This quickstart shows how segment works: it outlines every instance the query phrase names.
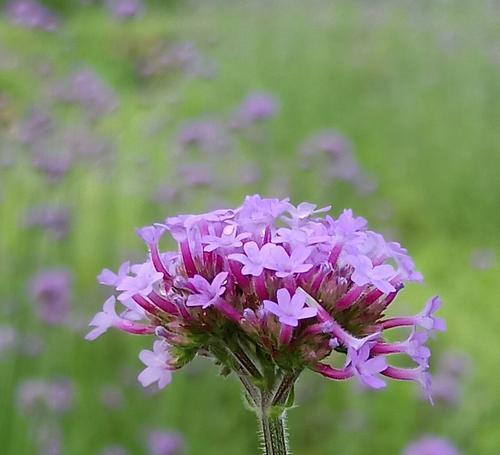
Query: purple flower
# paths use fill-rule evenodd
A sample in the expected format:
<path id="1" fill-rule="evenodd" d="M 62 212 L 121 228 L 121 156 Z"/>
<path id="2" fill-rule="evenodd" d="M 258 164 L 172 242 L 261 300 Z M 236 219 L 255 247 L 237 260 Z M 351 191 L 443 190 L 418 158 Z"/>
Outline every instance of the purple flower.
<path id="1" fill-rule="evenodd" d="M 34 152 L 33 164 L 40 172 L 44 174 L 48 182 L 53 183 L 58 181 L 67 174 L 69 170 L 70 170 L 74 160 L 70 154 L 66 153 L 50 153 L 43 149 L 36 149 Z"/>
<path id="2" fill-rule="evenodd" d="M 250 230 L 253 228 L 261 228 L 271 224 L 285 212 L 289 207 L 288 199 L 281 200 L 277 199 L 269 199 L 263 198 L 259 195 L 246 196 L 244 203 L 238 211 L 239 223 Z"/>
<path id="3" fill-rule="evenodd" d="M 117 274 L 106 268 L 103 269 L 97 278 L 99 283 L 108 286 L 115 287 L 129 274 L 130 270 L 130 261 L 126 261 L 121 265 Z"/>
<path id="4" fill-rule="evenodd" d="M 355 217 L 351 209 L 345 209 L 338 218 L 337 220 L 333 222 L 333 226 L 336 234 L 345 237 L 349 237 L 353 234 L 366 228 L 367 222 L 363 217 Z"/>
<path id="5" fill-rule="evenodd" d="M 275 97 L 267 93 L 257 92 L 249 95 L 244 99 L 234 115 L 234 119 L 232 122 L 232 126 L 236 128 L 244 128 L 254 123 L 266 120 L 275 116 L 278 110 L 278 103 Z"/>
<path id="6" fill-rule="evenodd" d="M 142 264 L 132 266 L 131 271 L 136 276 L 126 276 L 120 281 L 116 287 L 116 290 L 123 291 L 118 297 L 119 301 L 124 301 L 130 299 L 136 294 L 140 294 L 146 296 L 152 292 L 155 285 L 163 279 L 163 273 L 157 272 L 152 263 L 147 262 Z"/>
<path id="7" fill-rule="evenodd" d="M 205 153 L 211 154 L 216 153 L 220 153 L 227 150 L 231 144 L 231 140 L 223 125 L 218 120 L 204 119 L 200 119 L 187 122 L 182 125 L 177 136 L 177 142 L 184 153 L 189 147 L 194 147 Z"/>
<path id="8" fill-rule="evenodd" d="M 196 45 L 190 42 L 177 42 L 167 46 L 156 46 L 149 55 L 144 58 L 138 71 L 142 77 L 148 78 L 177 72 L 181 72 L 187 75 L 192 76 L 208 78 L 213 77 L 216 72 L 216 63 L 205 57 L 196 46 Z"/>
<path id="9" fill-rule="evenodd" d="M 12 22 L 25 27 L 41 29 L 45 31 L 54 31 L 58 25 L 58 20 L 54 13 L 53 13 L 35 0 L 11 0 L 7 6 L 7 15 Z"/>
<path id="10" fill-rule="evenodd" d="M 98 117 L 108 114 L 116 108 L 118 104 L 117 96 L 114 92 L 95 72 L 90 69 L 85 68 L 75 72 L 55 90 L 55 96 L 62 101 L 79 105 L 86 109 L 92 117 Z"/>
<path id="11" fill-rule="evenodd" d="M 67 207 L 46 205 L 31 208 L 26 215 L 25 224 L 28 228 L 36 227 L 44 230 L 50 234 L 56 240 L 61 240 L 66 236 L 71 224 L 71 212 Z"/>
<path id="12" fill-rule="evenodd" d="M 430 349 L 424 344 L 428 339 L 429 336 L 427 332 L 417 332 L 415 327 L 414 327 L 408 339 L 402 342 L 390 344 L 391 343 L 378 343 L 373 347 L 372 352 L 379 354 L 396 354 L 405 353 L 422 368 L 428 368 L 429 366 L 428 362 L 431 354 Z"/>
<path id="13" fill-rule="evenodd" d="M 436 296 L 428 300 L 423 310 L 416 316 L 415 321 L 416 324 L 430 332 L 433 331 L 445 331 L 446 329 L 445 321 L 441 318 L 438 318 L 433 315 L 440 307 L 442 303 L 441 299 Z"/>
<path id="14" fill-rule="evenodd" d="M 156 382 L 158 383 L 158 388 L 162 389 L 171 382 L 172 374 L 168 364 L 170 357 L 167 346 L 163 341 L 158 340 L 153 343 L 153 351 L 147 350 L 142 350 L 139 355 L 140 360 L 146 365 L 146 368 L 139 374 L 138 379 L 143 386 L 146 387 Z"/>
<path id="15" fill-rule="evenodd" d="M 266 262 L 265 267 L 276 272 L 276 276 L 281 278 L 289 276 L 295 273 L 303 273 L 308 271 L 314 266 L 310 263 L 305 263 L 309 256 L 310 256 L 311 250 L 305 247 L 298 247 L 292 251 L 290 256 L 282 246 L 271 246 L 266 252 L 268 257 Z"/>
<path id="16" fill-rule="evenodd" d="M 331 206 L 327 206 L 322 208 L 316 209 L 317 205 L 306 202 L 302 202 L 296 207 L 290 204 L 290 208 L 287 210 L 291 217 L 292 218 L 282 217 L 286 220 L 293 226 L 297 225 L 297 224 L 315 214 L 327 212 L 331 210 Z"/>
<path id="17" fill-rule="evenodd" d="M 194 288 L 196 293 L 190 295 L 187 300 L 186 305 L 191 307 L 200 306 L 204 309 L 217 303 L 217 302 L 225 292 L 226 288 L 224 285 L 228 276 L 228 272 L 221 272 L 215 277 L 211 283 L 201 276 L 197 275 L 190 279 L 190 282 Z"/>
<path id="18" fill-rule="evenodd" d="M 445 374 L 438 373 L 438 374 L 433 375 L 432 386 L 432 398 L 438 403 L 448 406 L 454 406 L 458 404 L 461 394 L 460 385 L 458 379 L 452 376 L 449 376 Z"/>
<path id="19" fill-rule="evenodd" d="M 223 229 L 222 233 L 220 237 L 211 235 L 207 235 L 202 238 L 202 243 L 206 244 L 203 251 L 211 252 L 217 249 L 232 249 L 237 247 L 241 247 L 243 244 L 242 240 L 247 238 L 251 235 L 248 233 L 241 233 L 237 235 L 237 226 L 233 224 L 227 224 Z"/>
<path id="20" fill-rule="evenodd" d="M 73 383 L 68 379 L 57 379 L 47 384 L 46 397 L 48 408 L 57 413 L 63 413 L 68 411 L 72 408 L 74 396 L 74 390 Z"/>
<path id="21" fill-rule="evenodd" d="M 38 273 L 31 279 L 29 288 L 31 296 L 37 305 L 39 317 L 44 321 L 49 324 L 55 325 L 64 323 L 68 318 L 71 300 L 72 275 L 67 269 L 50 269 Z"/>
<path id="22" fill-rule="evenodd" d="M 470 262 L 472 267 L 478 270 L 487 270 L 495 266 L 496 261 L 496 257 L 494 251 L 487 249 L 475 249 L 471 254 Z"/>
<path id="23" fill-rule="evenodd" d="M 254 195 L 246 197 L 242 205 L 233 209 L 220 209 L 197 215 L 186 214 L 167 218 L 164 222 L 138 230 L 150 252 L 144 264 L 124 264 L 116 274 L 106 269 L 99 277 L 101 283 L 114 287 L 125 310 L 118 315 L 114 308 L 114 300 L 108 301 L 92 322 L 93 329 L 87 338 L 93 339 L 111 327 L 134 334 L 155 334 L 164 344 L 155 344 L 155 349 L 140 357 L 148 366 L 139 378 L 144 385 L 160 380 L 160 386 L 170 380 L 171 370 L 183 367 L 198 353 L 215 358 L 226 373 L 235 369 L 249 392 L 249 400 L 257 400 L 262 380 L 270 382 L 278 395 L 287 391 L 274 382 L 290 373 L 285 364 L 300 371 L 307 368 L 333 380 L 344 380 L 357 376 L 361 382 L 374 389 L 386 385 L 379 375 L 398 380 L 418 382 L 430 399 L 430 376 L 427 371 L 430 350 L 425 346 L 430 330 L 444 330 L 444 322 L 433 316 L 441 303 L 437 298 L 431 299 L 422 312 L 415 316 L 388 318 L 384 316 L 408 281 L 417 279 L 414 264 L 405 249 L 398 244 L 388 242 L 378 233 L 367 230 L 366 221 L 346 209 L 337 219 L 321 214 L 327 210 L 305 202 L 294 207 L 288 199 L 265 198 Z M 413 329 L 407 340 L 387 342 L 387 329 L 407 327 Z M 392 354 L 404 355 L 419 364 L 416 368 L 400 368 L 388 364 Z M 174 251 L 159 251 L 159 237 L 168 231 L 177 245 Z M 335 368 L 328 364 L 330 358 L 339 363 L 338 356 L 345 359 L 344 368 Z M 269 370 L 280 374 L 267 377 Z M 273 397 L 280 403 L 286 396 Z M 416 331 L 422 326 L 426 332 Z"/>
<path id="24" fill-rule="evenodd" d="M 144 4 L 142 0 L 107 0 L 106 4 L 110 13 L 118 19 L 128 19 L 132 18 L 136 16 L 142 12 L 144 8 Z"/>
<path id="25" fill-rule="evenodd" d="M 423 344 L 428 340 L 428 333 L 424 332 L 417 332 L 413 329 L 412 333 L 406 342 L 403 343 L 405 348 L 405 352 L 420 366 L 424 368 L 428 368 L 429 364 L 428 363 L 431 353 L 429 348 Z"/>
<path id="26" fill-rule="evenodd" d="M 260 250 L 256 243 L 252 241 L 253 242 L 248 242 L 243 245 L 244 254 L 239 253 L 231 254 L 227 257 L 231 260 L 239 262 L 243 265 L 241 272 L 246 275 L 260 276 L 264 269 L 268 254 L 269 249 L 272 245 L 266 244 Z"/>
<path id="27" fill-rule="evenodd" d="M 391 279 L 395 277 L 396 273 L 392 266 L 387 264 L 374 266 L 369 258 L 363 255 L 357 256 L 351 256 L 346 256 L 346 262 L 354 267 L 354 271 L 351 276 L 352 281 L 359 286 L 363 286 L 367 284 L 372 284 L 382 292 L 387 293 L 393 292 L 397 289 L 390 283 Z"/>
<path id="28" fill-rule="evenodd" d="M 277 291 L 277 303 L 269 300 L 264 300 L 264 309 L 278 317 L 280 322 L 293 327 L 297 327 L 299 320 L 312 318 L 316 316 L 317 312 L 317 308 L 307 307 L 305 305 L 306 298 L 303 293 L 297 292 L 291 297 L 288 290 L 282 288 Z"/>
<path id="29" fill-rule="evenodd" d="M 22 382 L 19 386 L 17 392 L 17 403 L 19 408 L 26 413 L 32 413 L 39 409 L 48 410 L 60 414 L 69 411 L 72 407 L 73 402 L 74 390 L 72 382 L 67 379 L 57 379 L 52 381 L 48 381 L 36 379 L 32 379 Z"/>
<path id="30" fill-rule="evenodd" d="M 386 386 L 385 381 L 378 377 L 376 375 L 387 369 L 387 362 L 384 356 L 380 356 L 370 357 L 370 344 L 366 343 L 358 350 L 349 347 L 346 367 L 351 367 L 356 375 L 364 385 L 374 389 L 379 389 Z"/>
<path id="31" fill-rule="evenodd" d="M 97 313 L 88 325 L 96 327 L 88 333 L 85 337 L 85 339 L 90 340 L 94 340 L 116 324 L 119 319 L 119 317 L 116 312 L 115 307 L 116 300 L 114 296 L 110 296 L 104 303 L 102 311 Z"/>
<path id="32" fill-rule="evenodd" d="M 40 107 L 33 107 L 28 113 L 26 117 L 17 125 L 17 138 L 23 143 L 32 145 L 47 137 L 52 131 L 54 126 L 53 121 L 49 113 L 44 109 Z"/>
<path id="33" fill-rule="evenodd" d="M 178 434 L 173 432 L 158 430 L 153 430 L 148 433 L 147 438 L 147 443 L 150 455 L 181 455 L 184 451 L 184 439 Z"/>
<path id="34" fill-rule="evenodd" d="M 402 455 L 460 455 L 459 451 L 447 440 L 445 439 L 433 436 L 425 436 L 407 446 Z"/>
<path id="35" fill-rule="evenodd" d="M 125 401 L 125 397 L 121 388 L 115 385 L 110 384 L 102 387 L 99 394 L 100 401 L 103 405 L 109 409 L 118 409 L 124 406 Z"/>

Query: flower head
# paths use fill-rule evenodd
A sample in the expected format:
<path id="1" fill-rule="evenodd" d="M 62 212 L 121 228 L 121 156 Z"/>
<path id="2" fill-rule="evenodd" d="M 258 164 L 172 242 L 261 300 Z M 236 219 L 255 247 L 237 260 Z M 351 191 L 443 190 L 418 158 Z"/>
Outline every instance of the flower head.
<path id="1" fill-rule="evenodd" d="M 365 385 L 377 389 L 386 385 L 382 377 L 417 382 L 429 397 L 430 377 L 427 371 L 430 351 L 425 344 L 433 331 L 444 330 L 444 322 L 434 316 L 441 303 L 437 297 L 430 300 L 422 312 L 414 316 L 386 318 L 385 314 L 407 282 L 419 276 L 407 251 L 398 244 L 386 241 L 381 234 L 368 230 L 366 221 L 346 209 L 336 218 L 324 214 L 330 207 L 317 209 L 315 204 L 303 203 L 295 207 L 286 199 L 272 199 L 254 195 L 246 197 L 240 208 L 215 210 L 204 214 L 176 216 L 137 231 L 149 250 L 148 261 L 138 264 L 123 264 L 117 274 L 105 269 L 98 278 L 101 283 L 115 288 L 118 299 L 124 308 L 119 314 L 115 309 L 116 300 L 112 297 L 90 323 L 94 327 L 87 337 L 92 340 L 111 327 L 133 334 L 155 334 L 158 338 L 152 351 L 141 351 L 140 358 L 147 367 L 138 378 L 145 385 L 158 381 L 161 388 L 171 380 L 171 371 L 182 367 L 198 353 L 213 357 L 225 372 L 235 370 L 241 375 L 253 376 L 250 384 L 260 384 L 266 372 L 278 370 L 284 374 L 309 368 L 332 380 L 345 380 L 355 376 Z M 407 338 L 399 342 L 387 341 L 385 332 L 397 327 L 409 327 Z M 413 368 L 401 368 L 390 365 L 392 354 L 405 355 L 417 365 Z M 164 252 L 159 250 L 159 238 L 168 232 L 177 244 L 176 251 Z M 330 356 L 344 357 L 344 368 L 335 368 L 328 363 Z"/>

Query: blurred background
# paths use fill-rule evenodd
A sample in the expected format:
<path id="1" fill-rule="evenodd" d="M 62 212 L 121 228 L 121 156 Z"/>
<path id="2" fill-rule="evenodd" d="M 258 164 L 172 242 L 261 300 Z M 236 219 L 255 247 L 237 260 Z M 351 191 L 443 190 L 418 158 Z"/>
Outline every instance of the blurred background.
<path id="1" fill-rule="evenodd" d="M 136 354 L 152 340 L 114 332 L 91 343 L 83 340 L 89 321 L 107 296 L 94 279 L 104 266 L 115 270 L 123 260 L 141 258 L 146 253 L 134 230 L 171 215 L 239 205 L 246 193 L 333 205 L 335 215 L 347 206 L 368 219 L 371 227 L 409 248 L 426 283 L 409 287 L 399 296 L 398 314 L 416 311 L 433 294 L 441 295 L 448 331 L 432 342 L 435 407 L 424 401 L 413 384 L 391 382 L 385 392 L 367 392 L 354 383 L 334 383 L 311 373 L 304 373 L 297 388 L 297 407 L 288 414 L 293 453 L 310 455 L 429 454 L 498 455 L 500 444 L 499 336 L 500 120 L 500 2 L 492 0 L 449 0 L 263 1 L 18 0 L 2 3 L 0 21 L 0 437 L 3 455 L 257 454 L 255 417 L 243 407 L 236 379 L 219 377 L 216 367 L 200 358 L 174 377 L 173 383 L 163 392 L 142 389 L 135 379 L 142 368 Z"/>

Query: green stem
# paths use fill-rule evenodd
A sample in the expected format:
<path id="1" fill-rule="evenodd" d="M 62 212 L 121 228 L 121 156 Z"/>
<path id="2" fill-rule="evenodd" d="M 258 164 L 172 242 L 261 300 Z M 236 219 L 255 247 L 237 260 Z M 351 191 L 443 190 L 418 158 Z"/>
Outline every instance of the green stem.
<path id="1" fill-rule="evenodd" d="M 289 455 L 286 430 L 285 421 L 286 423 L 286 417 L 285 412 L 278 414 L 274 413 L 268 409 L 262 408 L 259 418 L 261 426 L 263 442 L 263 455 Z"/>
<path id="2" fill-rule="evenodd" d="M 272 405 L 282 405 L 286 403 L 293 387 L 301 371 L 297 370 L 292 372 L 291 372 L 284 375 L 279 385 L 274 394 L 272 401 Z"/>

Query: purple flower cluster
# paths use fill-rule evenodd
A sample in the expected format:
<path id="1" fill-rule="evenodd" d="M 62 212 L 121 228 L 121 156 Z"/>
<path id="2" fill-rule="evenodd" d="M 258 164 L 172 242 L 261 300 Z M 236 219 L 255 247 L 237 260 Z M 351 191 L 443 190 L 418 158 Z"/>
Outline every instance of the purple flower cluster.
<path id="1" fill-rule="evenodd" d="M 179 434 L 172 432 L 160 430 L 151 430 L 147 436 L 147 443 L 150 455 L 180 455 L 184 453 L 184 440 Z"/>
<path id="2" fill-rule="evenodd" d="M 32 299 L 37 304 L 39 317 L 45 322 L 52 325 L 62 324 L 67 321 L 69 313 L 71 301 L 72 277 L 71 273 L 65 269 L 49 269 L 38 273 L 31 280 L 29 288 Z"/>
<path id="3" fill-rule="evenodd" d="M 404 449 L 403 455 L 460 455 L 459 451 L 446 439 L 440 438 L 433 436 L 426 436 L 412 443 Z"/>
<path id="4" fill-rule="evenodd" d="M 370 193 L 374 188 L 375 184 L 361 169 L 355 158 L 352 145 L 349 140 L 342 135 L 332 130 L 326 130 L 315 134 L 305 141 L 300 153 L 302 166 L 307 169 L 311 168 L 320 170 L 327 179 L 352 183 L 357 188 L 360 193 Z"/>
<path id="5" fill-rule="evenodd" d="M 18 25 L 30 28 L 40 29 L 46 31 L 55 31 L 58 26 L 58 19 L 56 15 L 41 4 L 35 0 L 13 0 L 8 3 L 6 13 L 11 22 Z"/>
<path id="6" fill-rule="evenodd" d="M 144 9 L 144 2 L 141 0 L 107 0 L 106 5 L 111 15 L 120 20 L 124 20 L 133 18 L 142 13 Z"/>
<path id="7" fill-rule="evenodd" d="M 190 42 L 176 42 L 167 45 L 161 44 L 156 47 L 138 63 L 138 72 L 142 77 L 147 78 L 161 77 L 166 75 L 180 73 L 189 76 L 208 78 L 212 77 L 216 72 L 216 67 L 215 63 L 204 55 L 194 43 Z"/>
<path id="8" fill-rule="evenodd" d="M 211 119 L 197 119 L 182 124 L 177 135 L 177 143 L 180 148 L 181 152 L 185 153 L 190 148 L 195 148 L 204 153 L 210 154 L 219 153 L 227 150 L 231 143 L 230 138 L 222 122 Z"/>
<path id="9" fill-rule="evenodd" d="M 118 104 L 118 99 L 112 88 L 107 85 L 94 71 L 88 68 L 83 68 L 70 75 L 69 78 L 58 85 L 54 92 L 55 97 L 65 102 L 78 105 L 85 109 L 91 117 L 96 118 L 108 114 L 116 108 Z"/>
<path id="10" fill-rule="evenodd" d="M 279 108 L 278 100 L 271 94 L 263 92 L 255 92 L 248 95 L 237 108 L 233 115 L 232 124 L 233 128 L 246 128 L 255 123 L 264 121 L 276 116 Z"/>
<path id="11" fill-rule="evenodd" d="M 183 215 L 167 218 L 165 222 L 139 229 L 138 233 L 150 251 L 146 261 L 140 264 L 123 263 L 117 274 L 105 269 L 98 278 L 100 282 L 117 290 L 116 296 L 107 300 L 102 311 L 90 322 L 93 328 L 86 338 L 92 340 L 112 327 L 134 334 L 156 334 L 153 351 L 142 350 L 140 358 L 147 368 L 138 376 L 144 386 L 157 382 L 160 388 L 171 382 L 171 371 L 182 367 L 199 352 L 211 356 L 230 369 L 238 369 L 235 356 L 250 375 L 258 379 L 270 366 L 281 371 L 298 373 L 306 367 L 336 381 L 355 377 L 371 388 L 385 387 L 383 377 L 417 382 L 430 395 L 430 377 L 427 371 L 430 351 L 424 344 L 431 333 L 445 330 L 444 321 L 433 316 L 442 304 L 437 296 L 430 299 L 423 310 L 415 316 L 386 318 L 384 314 L 406 282 L 422 280 L 406 250 L 397 243 L 387 241 L 379 234 L 367 229 L 365 220 L 346 210 L 337 218 L 320 215 L 329 210 L 306 202 L 294 207 L 288 200 L 268 199 L 256 195 L 248 196 L 241 207 L 195 215 Z M 408 338 L 399 342 L 384 341 L 384 332 L 401 327 L 410 328 Z M 407 356 L 415 362 L 415 368 L 402 368 L 390 365 L 389 360 L 393 354 Z M 178 251 L 160 252 L 159 240 L 167 231 L 177 243 Z M 333 368 L 326 360 L 332 354 L 345 356 L 344 368 Z"/>
<path id="12" fill-rule="evenodd" d="M 470 372 L 471 367 L 469 358 L 464 354 L 453 352 L 448 352 L 439 359 L 438 367 L 433 376 L 433 397 L 436 403 L 451 407 L 459 404 L 462 394 L 463 380 Z"/>
<path id="13" fill-rule="evenodd" d="M 23 382 L 19 385 L 17 392 L 17 403 L 19 408 L 25 413 L 30 414 L 36 412 L 39 408 L 60 414 L 65 413 L 71 409 L 73 403 L 74 393 L 73 383 L 67 379 L 57 379 L 50 381 L 35 379 L 31 379 Z"/>
<path id="14" fill-rule="evenodd" d="M 25 227 L 30 228 L 40 228 L 49 233 L 54 239 L 59 240 L 63 239 L 66 235 L 71 225 L 71 211 L 67 207 L 55 205 L 42 205 L 33 207 L 27 212 L 25 219 Z"/>

